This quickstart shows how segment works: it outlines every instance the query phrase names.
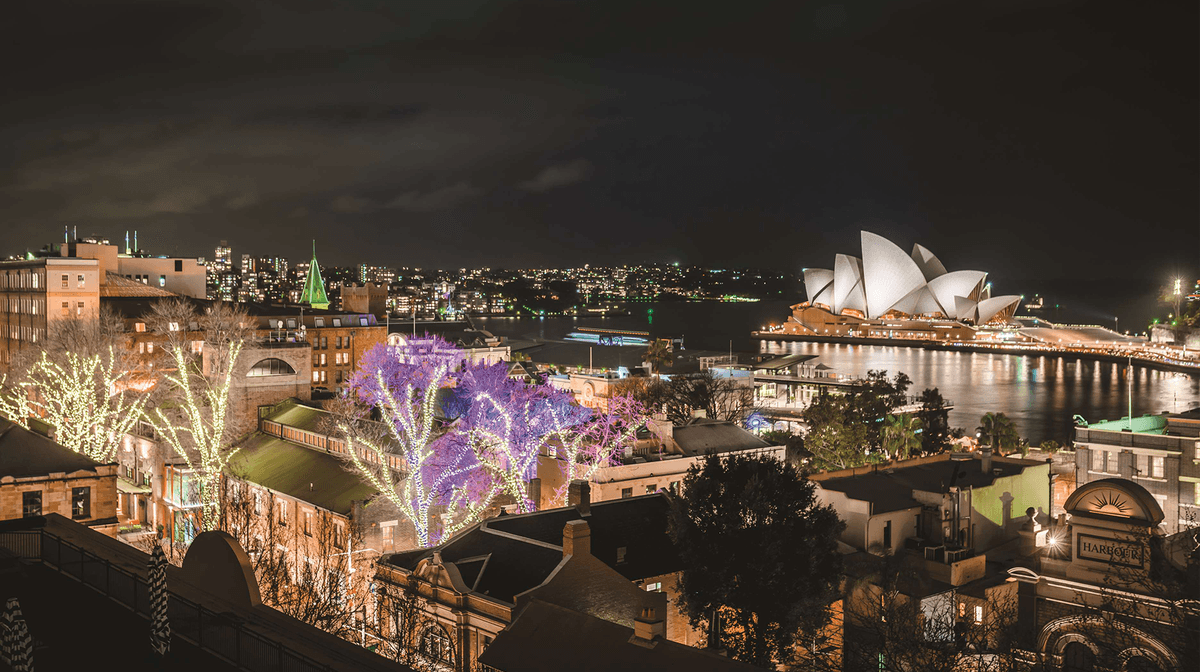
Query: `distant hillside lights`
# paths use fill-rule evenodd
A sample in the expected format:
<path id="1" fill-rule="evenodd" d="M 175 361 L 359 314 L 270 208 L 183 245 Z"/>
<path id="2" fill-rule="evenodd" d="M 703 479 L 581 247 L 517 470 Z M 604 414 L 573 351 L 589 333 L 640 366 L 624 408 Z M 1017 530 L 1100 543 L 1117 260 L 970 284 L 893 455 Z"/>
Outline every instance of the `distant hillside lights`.
<path id="1" fill-rule="evenodd" d="M 862 231 L 862 258 L 841 254 L 836 255 L 833 269 L 804 269 L 804 281 L 810 305 L 827 307 L 834 315 L 850 314 L 876 320 L 887 315 L 905 317 L 937 317 L 976 324 L 1011 318 L 1019 304 L 1021 296 L 1011 295 L 992 297 L 986 272 L 967 270 L 948 272 L 942 262 L 926 248 L 917 244 L 910 255 L 884 237 Z"/>

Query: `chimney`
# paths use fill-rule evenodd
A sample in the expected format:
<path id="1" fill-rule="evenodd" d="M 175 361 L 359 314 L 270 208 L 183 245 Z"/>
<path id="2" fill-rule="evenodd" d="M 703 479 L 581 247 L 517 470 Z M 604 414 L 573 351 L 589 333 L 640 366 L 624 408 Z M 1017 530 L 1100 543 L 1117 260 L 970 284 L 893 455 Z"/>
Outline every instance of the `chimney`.
<path id="1" fill-rule="evenodd" d="M 983 473 L 990 474 L 992 469 L 992 462 L 993 452 L 990 447 L 984 447 L 981 452 L 981 469 Z"/>
<path id="2" fill-rule="evenodd" d="M 650 642 L 656 639 L 665 638 L 665 622 L 661 617 L 657 616 L 655 607 L 642 607 L 641 614 L 634 622 L 634 640 L 641 640 L 641 642 Z"/>
<path id="3" fill-rule="evenodd" d="M 568 507 L 575 507 L 582 516 L 590 516 L 590 484 L 584 480 L 577 479 L 570 482 L 568 488 Z"/>
<path id="4" fill-rule="evenodd" d="M 573 520 L 566 523 L 563 533 L 563 554 L 565 558 L 574 555 L 585 555 L 590 554 L 590 528 L 587 522 L 583 520 Z"/>

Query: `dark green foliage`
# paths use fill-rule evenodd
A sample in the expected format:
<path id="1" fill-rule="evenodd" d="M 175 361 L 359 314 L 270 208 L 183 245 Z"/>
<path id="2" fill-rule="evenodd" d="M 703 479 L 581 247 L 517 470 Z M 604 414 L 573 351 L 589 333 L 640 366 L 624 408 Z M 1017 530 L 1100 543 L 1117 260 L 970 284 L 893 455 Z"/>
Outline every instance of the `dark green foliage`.
<path id="1" fill-rule="evenodd" d="M 980 445 L 992 447 L 996 451 L 1006 450 L 1010 451 L 1018 448 L 1021 440 L 1014 422 L 1003 413 L 994 413 L 990 412 L 981 417 L 981 424 L 978 429 Z"/>
<path id="2" fill-rule="evenodd" d="M 902 372 L 889 380 L 886 371 L 870 371 L 866 379 L 853 385 L 846 395 L 825 395 L 816 399 L 804 412 L 803 416 L 810 429 L 806 437 L 806 448 L 812 455 L 811 467 L 817 471 L 854 467 L 866 464 L 870 453 L 880 451 L 882 444 L 882 428 L 884 419 L 906 403 L 911 380 Z"/>
<path id="3" fill-rule="evenodd" d="M 690 469 L 684 481 L 683 496 L 674 500 L 669 529 L 685 566 L 681 582 L 681 606 L 694 626 L 706 630 L 717 613 L 719 642 L 734 659 L 771 669 L 791 659 L 797 638 L 817 633 L 828 620 L 828 606 L 836 600 L 841 560 L 835 541 L 845 525 L 831 507 L 818 505 L 812 484 L 794 468 L 770 457 L 711 457 Z"/>
<path id="4" fill-rule="evenodd" d="M 951 432 L 948 422 L 948 412 L 945 401 L 937 387 L 924 390 L 920 398 L 922 405 L 922 410 L 919 415 L 923 423 L 922 442 L 922 453 L 927 454 L 934 454 L 943 452 L 950 447 Z"/>

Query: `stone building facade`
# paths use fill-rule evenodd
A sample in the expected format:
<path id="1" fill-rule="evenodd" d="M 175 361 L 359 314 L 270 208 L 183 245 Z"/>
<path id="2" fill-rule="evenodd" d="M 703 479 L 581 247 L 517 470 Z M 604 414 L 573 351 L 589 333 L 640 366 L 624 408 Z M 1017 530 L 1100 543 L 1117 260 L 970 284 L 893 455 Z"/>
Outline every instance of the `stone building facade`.
<path id="1" fill-rule="evenodd" d="M 56 513 L 111 536 L 117 533 L 117 464 L 100 464 L 60 446 L 52 440 L 0 418 L 0 519 L 15 519 Z"/>

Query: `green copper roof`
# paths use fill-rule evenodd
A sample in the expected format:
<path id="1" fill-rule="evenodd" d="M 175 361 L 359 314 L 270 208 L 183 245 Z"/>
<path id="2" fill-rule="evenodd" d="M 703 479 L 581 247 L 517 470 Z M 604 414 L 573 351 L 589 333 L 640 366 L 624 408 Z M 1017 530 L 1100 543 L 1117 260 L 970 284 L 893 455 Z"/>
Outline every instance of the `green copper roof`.
<path id="1" fill-rule="evenodd" d="M 1167 423 L 1165 416 L 1153 415 L 1148 416 L 1136 417 L 1132 418 L 1132 429 L 1133 433 L 1156 434 L 1165 434 Z M 1108 420 L 1091 423 L 1086 428 L 1093 430 L 1122 431 L 1130 428 L 1131 424 L 1128 416 L 1118 420 Z"/>
<path id="2" fill-rule="evenodd" d="M 329 304 L 315 252 L 315 240 L 313 246 L 313 255 L 300 299 L 300 303 L 306 303 L 317 309 L 327 309 Z"/>

